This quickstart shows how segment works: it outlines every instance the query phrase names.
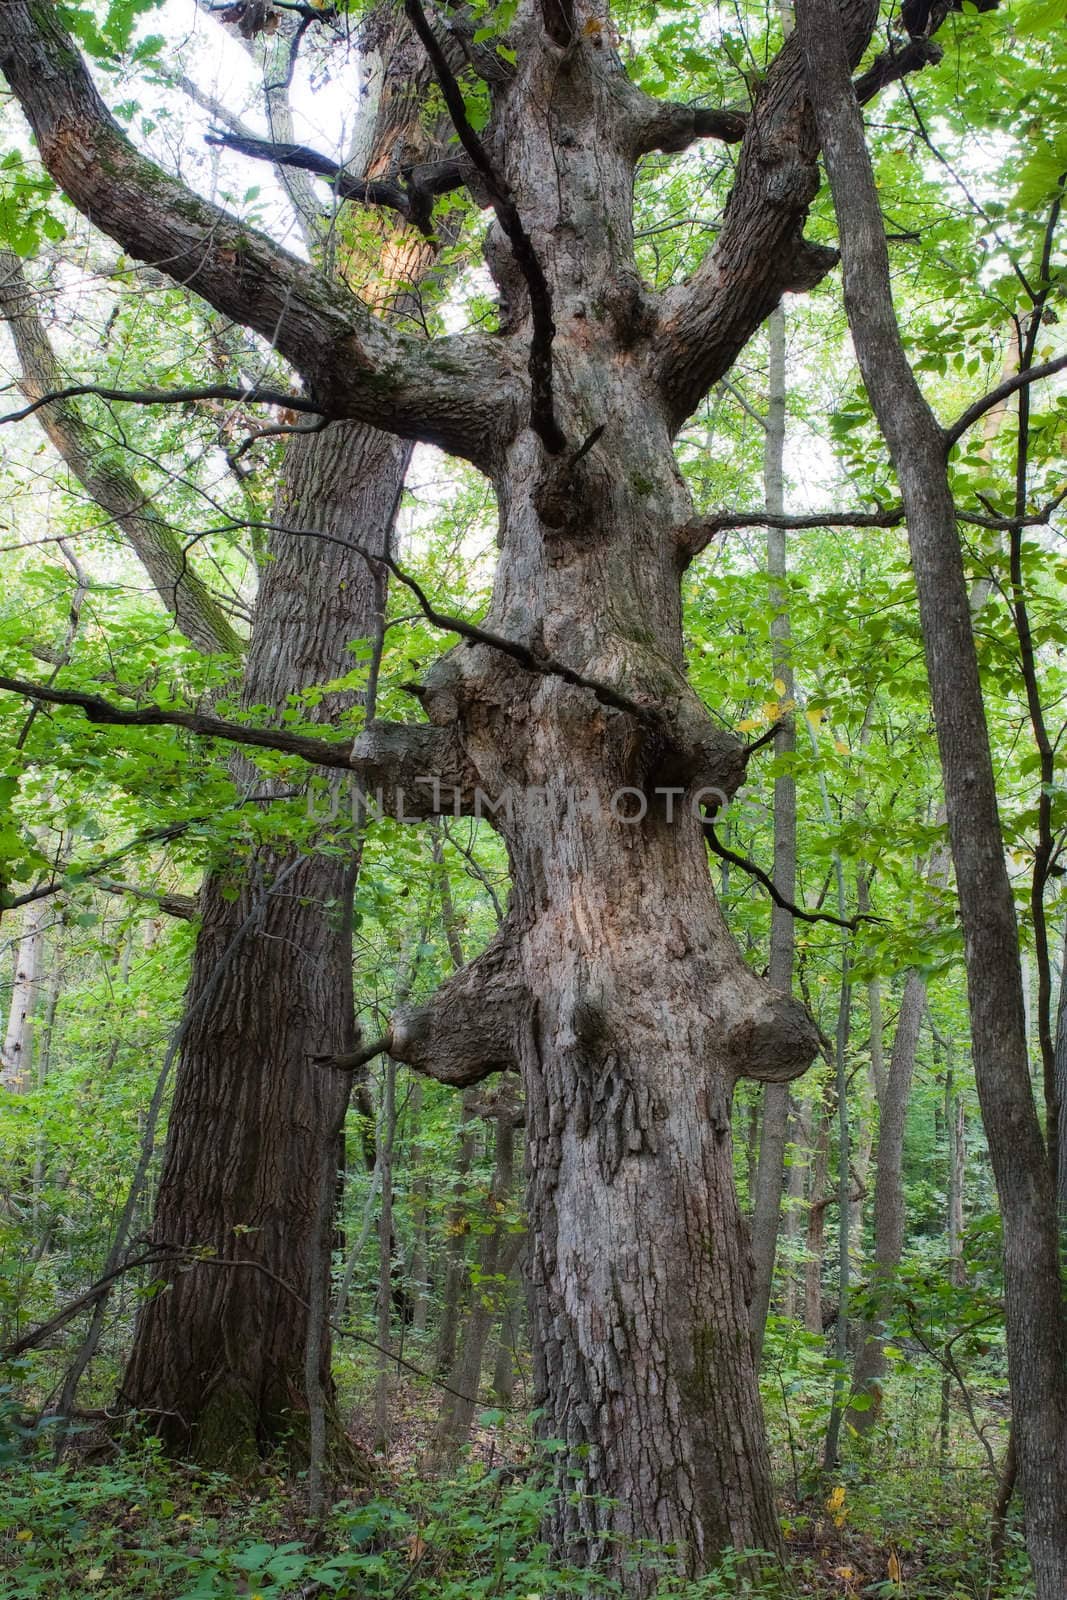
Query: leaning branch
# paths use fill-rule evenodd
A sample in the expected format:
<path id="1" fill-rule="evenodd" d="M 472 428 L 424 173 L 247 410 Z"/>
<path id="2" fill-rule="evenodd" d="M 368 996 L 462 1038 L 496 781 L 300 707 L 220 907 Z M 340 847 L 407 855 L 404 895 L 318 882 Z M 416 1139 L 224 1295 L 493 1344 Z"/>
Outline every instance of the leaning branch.
<path id="1" fill-rule="evenodd" d="M 101 725 L 136 727 L 175 726 L 204 737 L 225 739 L 231 742 L 292 755 L 312 765 L 352 770 L 349 741 L 336 742 L 274 730 L 253 728 L 200 713 L 155 707 L 123 708 L 94 694 L 0 676 L 0 688 L 37 702 L 70 707 L 83 711 L 90 722 Z"/>
<path id="2" fill-rule="evenodd" d="M 85 396 L 93 396 L 110 402 L 143 405 L 182 404 L 208 400 L 224 400 L 237 403 L 264 403 L 320 416 L 321 406 L 300 396 L 256 385 L 250 386 L 216 385 L 171 389 L 152 388 L 137 390 L 114 389 L 95 384 L 79 384 L 52 391 L 37 398 L 19 410 L 0 415 L 0 424 L 20 422 L 46 406 Z"/>
<path id="3" fill-rule="evenodd" d="M 351 175 L 337 162 L 307 146 L 261 139 L 241 133 L 214 131 L 205 136 L 205 142 L 280 166 L 306 171 L 328 180 L 339 199 L 394 210 L 428 237 L 433 238 L 432 215 L 433 198 L 461 187 L 465 180 L 464 165 L 453 159 L 418 164 L 395 179 Z"/>
<path id="4" fill-rule="evenodd" d="M 254 330 L 302 375 L 320 413 L 365 422 L 400 436 L 430 442 L 483 466 L 493 464 L 501 437 L 511 427 L 520 393 L 510 368 L 489 336 L 467 333 L 427 342 L 374 316 L 352 291 L 314 271 L 263 233 L 201 197 L 136 149 L 104 104 L 81 55 L 62 23 L 60 9 L 30 0 L 4 0 L 0 7 L 0 69 L 30 122 L 44 166 L 72 203 L 135 259 L 160 269 L 175 283 L 202 296 L 219 312 Z"/>
<path id="5" fill-rule="evenodd" d="M 793 917 L 811 923 L 824 922 L 854 932 L 861 922 L 879 922 L 884 920 L 870 915 L 860 915 L 853 919 L 843 919 L 821 911 L 810 911 L 800 908 L 782 896 L 770 876 L 753 861 L 732 851 L 719 840 L 711 820 L 704 818 L 703 829 L 706 842 L 714 855 L 746 872 L 764 887 L 774 903 Z"/>
<path id="6" fill-rule="evenodd" d="M 528 370 L 531 382 L 531 426 L 551 455 L 564 451 L 567 441 L 555 417 L 552 366 L 552 346 L 555 335 L 551 295 L 545 275 L 506 181 L 498 174 L 468 118 L 463 94 L 419 0 L 405 0 L 405 12 L 427 52 L 460 140 L 484 184 L 498 222 L 510 244 L 516 262 L 526 282 L 530 300 L 532 327 Z"/>
<path id="7" fill-rule="evenodd" d="M 1013 374 L 967 408 L 949 428 L 942 430 L 946 453 L 950 451 L 968 429 L 984 415 L 1023 387 L 1051 376 L 1067 368 L 1067 353 L 1047 362 Z"/>
<path id="8" fill-rule="evenodd" d="M 795 530 L 834 528 L 890 528 L 898 526 L 905 521 L 904 507 L 883 508 L 876 513 L 853 513 L 823 512 L 793 515 L 774 515 L 760 511 L 714 514 L 710 517 L 693 519 L 681 527 L 677 535 L 679 547 L 690 560 L 702 552 L 711 541 L 721 533 L 751 527 L 768 527 Z M 1032 513 L 1022 518 L 989 513 L 954 511 L 958 522 L 991 530 L 1007 532 L 1020 527 L 1044 527 L 1067 497 L 1065 490 Z"/>

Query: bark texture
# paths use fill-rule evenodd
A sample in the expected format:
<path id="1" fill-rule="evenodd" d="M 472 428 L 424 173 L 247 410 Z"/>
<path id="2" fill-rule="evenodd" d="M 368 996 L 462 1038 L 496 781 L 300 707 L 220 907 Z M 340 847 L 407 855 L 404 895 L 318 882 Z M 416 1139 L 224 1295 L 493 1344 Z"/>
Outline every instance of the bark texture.
<path id="1" fill-rule="evenodd" d="M 214 1463 L 243 1469 L 295 1432 L 300 1452 L 308 1288 L 316 1249 L 319 1178 L 324 1158 L 324 1130 L 334 1125 L 347 1081 L 310 1063 L 311 1055 L 351 1049 L 351 926 L 344 885 L 350 863 L 344 855 L 306 855 L 289 875 L 184 1039 L 152 1229 L 154 1242 L 213 1252 L 213 1265 L 174 1272 L 142 1312 L 122 1386 L 123 1399 L 149 1419 L 172 1449 Z M 336 544 L 277 534 L 264 573 L 242 691 L 243 704 L 284 708 L 289 694 L 350 670 L 348 641 L 372 634 L 375 584 L 365 565 Z M 379 543 L 388 535 L 408 451 L 400 442 L 359 427 L 336 425 L 326 433 L 290 442 L 274 521 Z M 260 848 L 247 870 L 233 862 L 209 875 L 201 895 L 201 925 L 187 999 L 191 1010 L 253 902 L 295 859 L 286 849 Z M 314 715 L 328 723 L 342 701 L 327 695 Z M 329 1340 L 322 1354 L 322 1381 L 329 1388 Z"/>
<path id="2" fill-rule="evenodd" d="M 509 850 L 514 892 L 498 939 L 423 1007 L 393 1021 L 393 1055 L 457 1085 L 503 1070 L 522 1072 L 527 1098 L 528 1269 L 537 1402 L 545 1435 L 563 1442 L 551 1531 L 559 1551 L 585 1565 L 604 1559 L 636 1596 L 654 1587 L 649 1567 L 629 1571 L 624 1541 L 635 1536 L 670 1548 L 669 1560 L 690 1574 L 705 1570 L 726 1546 L 780 1548 L 748 1326 L 750 1262 L 733 1183 L 729 1107 L 738 1077 L 784 1083 L 807 1068 L 819 1040 L 803 1008 L 747 968 L 714 900 L 699 811 L 725 804 L 744 776 L 745 753 L 702 705 L 686 680 L 679 587 L 694 509 L 673 457 L 672 436 L 788 288 L 810 287 L 830 268 L 834 254 L 804 242 L 801 228 L 817 182 L 815 129 L 804 95 L 804 60 L 794 39 L 771 65 L 745 121 L 671 115 L 627 83 L 597 5 L 577 0 L 567 44 L 559 44 L 540 5 L 521 0 L 510 35 L 515 69 L 493 78 L 487 186 L 514 239 L 516 217 L 525 236 L 522 271 L 495 222 L 486 254 L 508 308 L 502 334 L 419 343 L 401 336 L 262 238 L 189 196 L 135 153 L 110 121 L 54 15 L 33 0 L 12 0 L 0 10 L 0 64 L 33 123 L 45 161 L 75 202 L 133 253 L 180 277 L 221 309 L 272 337 L 328 414 L 361 418 L 467 455 L 492 478 L 500 504 L 499 559 L 486 627 L 503 645 L 471 636 L 427 674 L 420 695 L 431 724 L 474 771 Z M 690 281 L 657 298 L 639 281 L 633 246 L 633 168 L 643 150 L 708 134 L 741 139 L 736 181 L 714 248 Z M 556 432 L 532 423 L 530 350 L 537 290 L 541 400 L 548 363 Z M 847 12 L 850 53 L 859 58 L 874 17 L 855 4 Z"/>

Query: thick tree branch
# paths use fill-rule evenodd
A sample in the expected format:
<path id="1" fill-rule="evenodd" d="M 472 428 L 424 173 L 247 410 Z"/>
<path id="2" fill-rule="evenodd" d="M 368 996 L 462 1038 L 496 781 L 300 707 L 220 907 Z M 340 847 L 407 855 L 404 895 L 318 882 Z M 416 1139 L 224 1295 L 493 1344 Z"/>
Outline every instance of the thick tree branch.
<path id="1" fill-rule="evenodd" d="M 485 951 L 434 992 L 431 998 L 421 1006 L 401 1008 L 393 1018 L 386 1034 L 345 1055 L 313 1057 L 317 1065 L 358 1072 L 378 1054 L 387 1053 L 419 1072 L 459 1088 L 478 1082 L 498 1071 L 519 1071 L 519 1042 L 522 1028 L 529 1025 L 534 1003 L 522 978 L 513 936 L 503 929 Z"/>
<path id="2" fill-rule="evenodd" d="M 545 275 L 506 181 L 495 169 L 468 118 L 463 95 L 419 0 L 405 0 L 404 10 L 428 55 L 460 141 L 482 180 L 498 223 L 508 240 L 529 292 L 532 327 L 528 367 L 531 386 L 531 426 L 550 455 L 558 455 L 568 444 L 555 417 L 552 366 L 552 345 L 555 335 L 551 295 Z"/>
<path id="3" fill-rule="evenodd" d="M 810 289 L 836 264 L 837 252 L 805 242 L 801 232 L 817 186 L 817 138 L 806 95 L 802 54 L 795 37 L 785 42 L 761 84 L 742 139 L 737 174 L 717 241 L 689 283 L 667 292 L 661 303 L 660 324 L 652 344 L 651 367 L 665 394 L 675 426 L 681 426 L 710 388 L 730 367 L 741 349 L 787 290 Z M 850 58 L 858 63 L 877 20 L 877 0 L 848 0 L 842 14 Z"/>
<path id="4" fill-rule="evenodd" d="M 180 920 L 195 920 L 198 914 L 198 902 L 195 896 L 161 890 L 153 891 L 134 885 L 94 875 L 90 880 L 93 886 L 109 894 L 129 896 L 155 905 L 165 914 Z"/>
<path id="5" fill-rule="evenodd" d="M 521 1030 L 530 1028 L 535 1002 L 523 980 L 513 933 L 506 925 L 484 952 L 438 989 L 424 1005 L 399 1010 L 390 1023 L 390 1054 L 419 1072 L 458 1087 L 478 1082 L 497 1071 L 518 1071 Z"/>
<path id="6" fill-rule="evenodd" d="M 858 102 L 864 106 L 886 87 L 912 73 L 922 71 L 926 66 L 939 64 L 943 56 L 942 47 L 927 37 L 915 37 L 901 44 L 893 43 L 877 57 L 868 69 L 855 80 L 854 86 Z M 938 7 L 946 13 L 951 7 Z"/>
<path id="7" fill-rule="evenodd" d="M 493 464 L 499 439 L 509 428 L 520 394 L 497 342 L 482 334 L 443 338 L 432 343 L 400 332 L 376 318 L 343 285 L 325 280 L 261 233 L 200 198 L 137 151 L 108 112 L 55 9 L 26 0 L 6 0 L 0 7 L 0 67 L 32 126 L 45 167 L 77 207 L 136 259 L 150 264 L 201 295 L 220 312 L 255 330 L 305 377 L 314 407 L 324 414 L 368 422 L 386 431 L 435 443 L 482 466 Z"/>
<path id="8" fill-rule="evenodd" d="M 617 81 L 616 93 L 623 102 L 628 123 L 628 143 L 634 159 L 655 149 L 667 153 L 683 151 L 697 141 L 706 138 L 717 139 L 725 143 L 739 143 L 743 137 L 747 123 L 747 113 L 735 108 L 711 108 L 661 100 L 647 94 L 626 78 Z"/>

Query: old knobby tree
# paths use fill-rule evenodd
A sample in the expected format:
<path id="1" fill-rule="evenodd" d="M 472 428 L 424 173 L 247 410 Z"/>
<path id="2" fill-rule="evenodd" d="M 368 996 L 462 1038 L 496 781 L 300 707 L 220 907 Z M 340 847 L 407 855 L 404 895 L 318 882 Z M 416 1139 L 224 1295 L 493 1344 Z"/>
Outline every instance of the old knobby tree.
<path id="1" fill-rule="evenodd" d="M 530 1294 L 542 1432 L 563 1443 L 554 1537 L 590 1559 L 616 1534 L 674 1544 L 687 1571 L 702 1571 L 726 1545 L 776 1550 L 779 1540 L 746 1313 L 748 1254 L 731 1173 L 730 1104 L 738 1077 L 783 1082 L 805 1071 L 819 1043 L 805 1011 L 745 966 L 712 893 L 699 801 L 733 794 L 745 775 L 746 750 L 705 708 L 687 682 L 681 625 L 680 577 L 719 525 L 697 519 L 671 441 L 786 291 L 812 287 L 833 266 L 836 254 L 803 239 L 804 220 L 817 187 L 817 142 L 798 42 L 786 42 L 743 114 L 657 102 L 629 82 L 612 47 L 605 7 L 582 0 L 520 0 L 504 54 L 473 40 L 469 58 L 488 84 L 493 115 L 481 139 L 470 131 L 461 97 L 418 0 L 405 8 L 436 69 L 461 140 L 444 165 L 345 191 L 426 220 L 428 198 L 461 182 L 493 213 L 485 253 L 507 311 L 502 330 L 420 341 L 373 317 L 355 295 L 195 195 L 137 152 L 113 120 L 50 3 L 8 0 L 0 8 L 0 66 L 32 126 L 44 164 L 76 206 L 124 247 L 271 342 L 303 380 L 302 407 L 437 445 L 483 471 L 499 498 L 499 557 L 489 613 L 420 685 L 425 723 L 370 725 L 350 753 L 332 743 L 235 728 L 198 714 L 124 711 L 74 695 L 98 720 L 172 720 L 345 767 L 402 802 L 404 817 L 472 808 L 479 792 L 500 802 L 493 819 L 508 847 L 513 888 L 506 924 L 491 946 L 422 1007 L 395 1016 L 386 1045 L 398 1060 L 457 1086 L 503 1071 L 521 1073 L 526 1091 Z M 637 272 L 632 221 L 635 166 L 648 151 L 679 151 L 702 137 L 737 144 L 736 179 L 714 245 L 688 283 L 653 295 Z M 853 66 L 871 39 L 875 9 L 849 0 L 840 13 Z M 930 45 L 876 62 L 866 92 L 930 58 Z M 474 30 L 472 18 L 450 7 L 449 26 Z"/>

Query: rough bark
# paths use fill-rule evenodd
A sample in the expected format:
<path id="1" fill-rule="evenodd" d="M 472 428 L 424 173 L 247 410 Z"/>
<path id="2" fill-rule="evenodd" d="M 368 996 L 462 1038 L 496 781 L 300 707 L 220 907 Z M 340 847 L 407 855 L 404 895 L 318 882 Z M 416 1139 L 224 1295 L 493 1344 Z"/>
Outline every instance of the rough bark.
<path id="1" fill-rule="evenodd" d="M 549 1523 L 556 1547 L 583 1565 L 604 1559 L 636 1595 L 653 1587 L 650 1570 L 627 1571 L 626 1538 L 670 1544 L 683 1571 L 703 1572 L 726 1546 L 778 1550 L 779 1536 L 749 1337 L 749 1263 L 733 1184 L 729 1102 L 738 1077 L 784 1082 L 806 1069 L 818 1038 L 803 1009 L 746 967 L 714 901 L 699 804 L 723 805 L 742 780 L 745 754 L 705 710 L 686 680 L 679 590 L 693 508 L 671 452 L 673 434 L 787 289 L 817 282 L 834 257 L 803 242 L 800 229 L 816 183 L 814 134 L 795 40 L 772 63 L 744 129 L 736 183 L 714 250 L 690 283 L 656 301 L 637 279 L 632 228 L 633 168 L 648 130 L 606 40 L 598 8 L 577 0 L 575 38 L 562 48 L 544 34 L 540 9 L 522 0 L 511 33 L 516 71 L 494 87 L 492 155 L 551 296 L 554 419 L 570 447 L 549 459 L 531 424 L 529 283 L 493 224 L 487 254 L 511 312 L 502 336 L 439 340 L 426 349 L 394 332 L 264 239 L 194 199 L 134 153 L 112 124 L 52 13 L 33 0 L 10 0 L 0 13 L 0 64 L 33 123 L 45 162 L 73 199 L 132 253 L 180 277 L 222 310 L 273 338 L 328 414 L 363 418 L 464 454 L 492 475 L 500 506 L 500 553 L 487 625 L 510 649 L 470 638 L 427 673 L 421 695 L 431 723 L 457 737 L 485 792 L 501 802 L 493 820 L 509 848 L 514 894 L 499 939 L 423 1008 L 394 1019 L 393 1054 L 461 1085 L 499 1069 L 520 1069 L 526 1085 L 530 1292 L 536 1392 L 543 1433 L 558 1440 L 559 1495 Z M 858 4 L 849 8 L 850 49 L 859 56 L 874 20 Z"/>
<path id="2" fill-rule="evenodd" d="M 305 1309 L 316 1248 L 320 1181 L 326 1129 L 334 1125 L 347 1080 L 311 1064 L 313 1054 L 350 1048 L 351 936 L 345 901 L 346 855 L 308 855 L 298 861 L 282 895 L 272 896 L 266 916 L 183 1041 L 151 1238 L 191 1250 L 208 1247 L 219 1261 L 242 1259 L 265 1269 L 197 1269 L 165 1275 L 168 1290 L 146 1302 L 121 1387 L 124 1400 L 145 1415 L 171 1448 L 213 1463 L 245 1468 L 295 1431 L 304 1412 Z M 368 570 L 337 544 L 276 534 L 257 606 L 242 692 L 243 704 L 285 708 L 289 694 L 350 670 L 349 640 L 372 634 L 376 587 Z M 290 442 L 275 521 L 380 542 L 388 535 L 408 451 L 403 443 L 358 427 L 338 425 L 324 433 Z M 187 999 L 190 1008 L 257 893 L 257 880 L 270 882 L 296 858 L 286 847 L 261 847 L 248 870 L 233 862 L 209 874 L 201 895 L 201 923 Z M 315 715 L 329 722 L 343 700 L 327 695 Z M 322 1351 L 322 1382 L 330 1393 L 329 1340 Z"/>
<path id="3" fill-rule="evenodd" d="M 942 769 L 950 839 L 964 936 L 975 1076 L 1003 1220 L 1008 1358 L 1027 1537 L 1038 1600 L 1058 1600 L 1067 1587 L 1067 1361 L 1055 1196 L 1029 1077 L 1015 908 L 1006 865 L 965 574 L 946 468 L 946 438 L 927 406 L 904 353 L 892 303 L 887 249 L 861 117 L 850 82 L 839 13 L 833 0 L 799 0 L 798 23 L 841 236 L 845 300 L 860 368 L 899 479 L 906 515 Z"/>

